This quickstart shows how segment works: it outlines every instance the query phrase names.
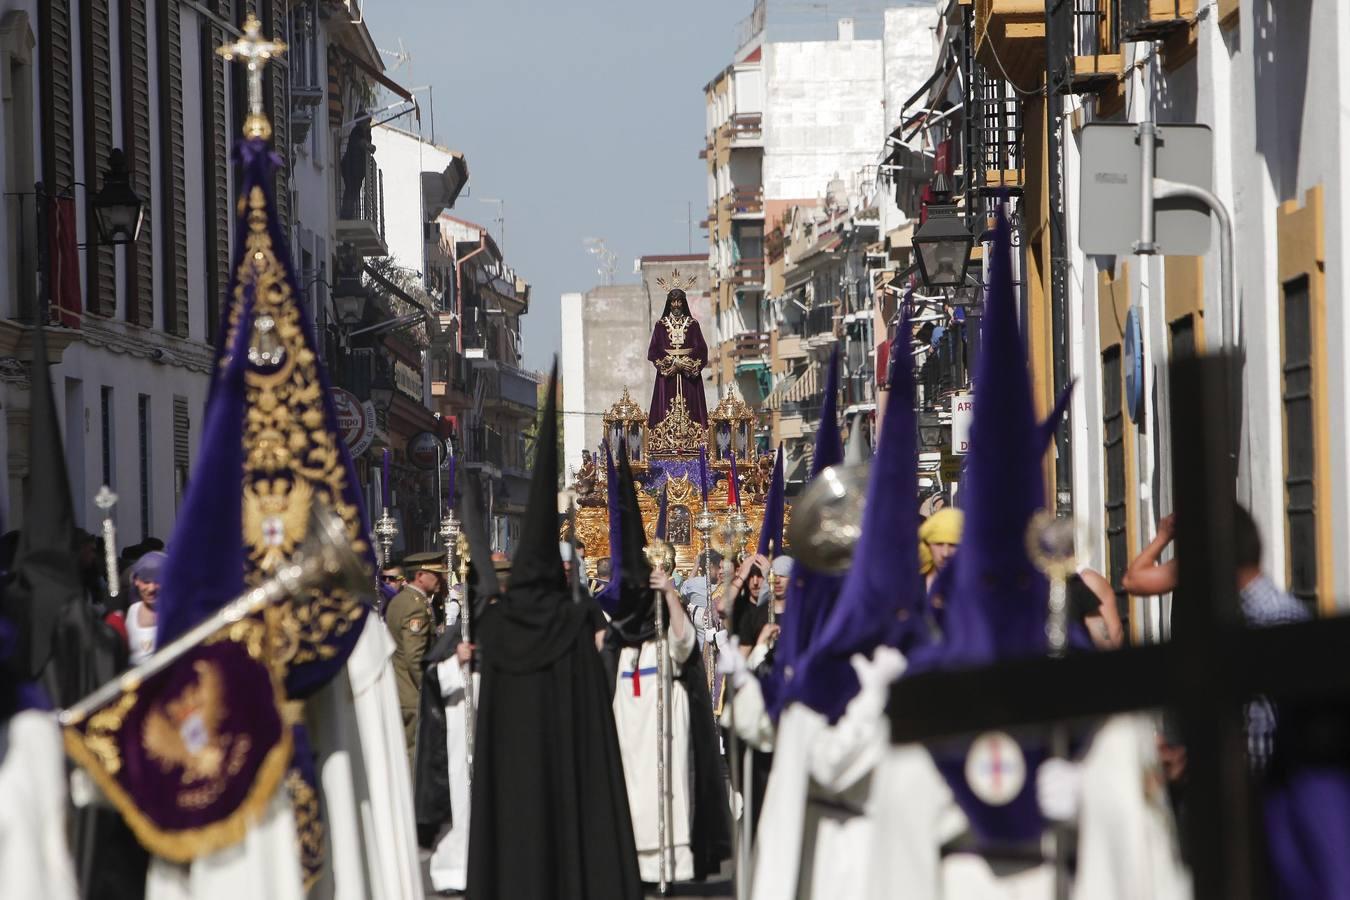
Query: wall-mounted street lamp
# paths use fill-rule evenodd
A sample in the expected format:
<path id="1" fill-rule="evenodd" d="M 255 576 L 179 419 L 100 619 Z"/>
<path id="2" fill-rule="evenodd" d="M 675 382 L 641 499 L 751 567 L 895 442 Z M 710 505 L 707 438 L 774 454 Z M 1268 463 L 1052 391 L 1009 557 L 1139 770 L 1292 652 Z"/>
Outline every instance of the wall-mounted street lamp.
<path id="1" fill-rule="evenodd" d="M 104 177 L 104 186 L 93 199 L 93 206 L 100 242 L 106 245 L 124 245 L 134 243 L 138 238 L 144 221 L 145 201 L 132 189 L 125 155 L 121 149 L 115 147 L 109 154 L 108 167 Z"/>
<path id="2" fill-rule="evenodd" d="M 934 184 L 935 201 L 926 205 L 927 221 L 913 234 L 912 241 L 921 277 L 928 288 L 958 287 L 963 285 L 973 246 L 974 236 L 966 226 L 959 208 L 951 202 L 945 176 L 939 175 Z"/>

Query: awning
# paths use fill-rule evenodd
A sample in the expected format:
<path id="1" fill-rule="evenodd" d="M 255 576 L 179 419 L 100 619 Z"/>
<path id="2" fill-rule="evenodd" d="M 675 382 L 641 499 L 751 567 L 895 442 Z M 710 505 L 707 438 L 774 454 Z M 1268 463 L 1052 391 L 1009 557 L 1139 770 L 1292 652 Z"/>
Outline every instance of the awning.
<path id="1" fill-rule="evenodd" d="M 394 81 L 382 72 L 373 67 L 338 43 L 329 44 L 338 50 L 366 74 L 403 99 L 417 106 L 417 102 L 410 91 Z M 420 123 L 420 106 L 415 112 Z"/>
<path id="2" fill-rule="evenodd" d="M 821 392 L 819 375 L 820 365 L 818 361 L 813 361 L 795 380 L 791 386 L 784 392 L 784 399 L 790 402 L 802 402 Z"/>
<path id="3" fill-rule="evenodd" d="M 764 399 L 764 406 L 769 409 L 774 410 L 780 409 L 786 392 L 794 385 L 800 376 L 799 374 L 787 374 L 781 378 Z"/>

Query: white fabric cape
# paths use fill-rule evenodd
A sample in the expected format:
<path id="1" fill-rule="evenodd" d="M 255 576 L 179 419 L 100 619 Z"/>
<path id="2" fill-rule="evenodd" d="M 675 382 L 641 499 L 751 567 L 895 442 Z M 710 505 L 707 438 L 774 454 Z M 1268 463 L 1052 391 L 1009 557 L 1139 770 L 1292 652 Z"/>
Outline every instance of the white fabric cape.
<path id="1" fill-rule="evenodd" d="M 0 871 L 3 875 L 3 896 L 73 900 L 79 895 L 66 835 L 66 787 L 65 758 L 60 729 L 51 713 L 27 709 L 0 723 Z"/>
<path id="2" fill-rule="evenodd" d="M 470 801 L 470 781 L 467 766 L 467 757 L 463 668 L 456 657 L 437 663 L 437 677 L 445 707 L 449 787 L 451 811 L 451 828 L 441 837 L 430 860 L 430 874 L 433 887 L 438 891 L 465 891 L 467 880 L 467 857 L 471 808 Z M 476 672 L 473 677 L 475 699 L 479 688 L 479 677 Z"/>

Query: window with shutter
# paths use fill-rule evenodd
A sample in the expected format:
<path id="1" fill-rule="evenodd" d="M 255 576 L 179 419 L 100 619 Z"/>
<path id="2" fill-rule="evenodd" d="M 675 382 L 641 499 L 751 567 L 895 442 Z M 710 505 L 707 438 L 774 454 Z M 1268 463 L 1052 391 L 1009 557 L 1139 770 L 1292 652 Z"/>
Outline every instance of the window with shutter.
<path id="1" fill-rule="evenodd" d="M 289 234 L 291 225 L 289 163 L 284 160 L 289 158 L 290 139 L 289 130 L 288 82 L 289 72 L 287 65 L 271 65 L 265 69 L 266 84 L 264 94 L 267 112 L 273 128 L 273 145 L 278 148 L 285 148 L 283 164 L 277 167 L 275 186 L 275 205 L 283 233 Z M 288 0 L 257 0 L 262 9 L 260 16 L 264 34 L 284 39 L 288 21 Z"/>
<path id="2" fill-rule="evenodd" d="M 1327 331 L 1323 192 L 1320 186 L 1307 191 L 1304 202 L 1288 201 L 1280 206 L 1277 217 L 1279 261 L 1281 343 L 1286 573 L 1288 591 L 1311 606 L 1330 611 L 1335 605 L 1334 571 L 1336 559 L 1332 537 L 1332 490 L 1326 338 Z"/>
<path id="3" fill-rule="evenodd" d="M 141 393 L 138 397 L 139 486 L 141 538 L 152 536 L 152 482 L 151 478 L 152 464 L 151 397 Z"/>
<path id="4" fill-rule="evenodd" d="M 69 3 L 39 3 L 39 45 L 41 77 L 42 141 L 42 176 L 50 190 L 62 189 L 75 181 L 73 72 L 72 21 Z"/>
<path id="5" fill-rule="evenodd" d="M 186 489 L 190 463 L 190 419 L 188 401 L 186 397 L 175 395 L 173 399 L 174 459 L 175 511 L 179 508 Z"/>
<path id="6" fill-rule="evenodd" d="M 83 152 L 85 180 L 91 187 L 85 191 L 87 234 L 94 235 L 92 201 L 104 178 L 109 154 L 114 145 L 112 98 L 112 39 L 109 0 L 89 0 L 81 4 L 81 43 L 83 98 Z M 116 255 L 113 246 L 97 244 L 86 252 L 86 310 L 92 314 L 111 317 L 116 311 Z"/>
<path id="7" fill-rule="evenodd" d="M 189 293 L 187 249 L 186 172 L 185 164 L 181 16 L 178 2 L 158 5 L 156 20 L 157 41 L 156 60 L 158 83 L 157 103 L 159 118 L 158 149 L 160 164 L 159 204 L 161 227 L 161 293 L 163 308 L 163 327 L 165 332 L 180 337 L 188 336 L 189 314 Z"/>
<path id="8" fill-rule="evenodd" d="M 222 28 L 203 18 L 201 27 L 202 115 L 207 131 L 202 143 L 203 151 L 204 192 L 203 209 L 208 226 L 205 231 L 207 268 L 206 331 L 208 342 L 214 343 L 217 339 L 221 313 L 221 299 L 228 283 L 230 263 L 230 121 L 227 98 L 228 73 L 225 62 L 214 50 L 226 42 L 226 33 Z M 215 0 L 214 9 L 222 18 L 233 20 L 233 0 Z"/>
<path id="9" fill-rule="evenodd" d="M 1123 605 L 1125 598 L 1120 586 L 1128 561 L 1127 506 L 1127 462 L 1126 457 L 1121 345 L 1117 344 L 1106 349 L 1102 355 L 1103 444 L 1106 476 L 1105 513 L 1108 577 L 1117 594 L 1118 602 Z"/>
<path id="10" fill-rule="evenodd" d="M 153 305 L 154 285 L 153 254 L 157 219 L 155 201 L 159 193 L 152 187 L 151 168 L 151 120 L 149 86 L 149 59 L 147 0 L 119 0 L 123 134 L 123 148 L 126 154 L 132 188 L 146 201 L 145 215 L 139 240 L 129 248 L 126 278 L 127 320 L 150 328 L 153 324 Z"/>

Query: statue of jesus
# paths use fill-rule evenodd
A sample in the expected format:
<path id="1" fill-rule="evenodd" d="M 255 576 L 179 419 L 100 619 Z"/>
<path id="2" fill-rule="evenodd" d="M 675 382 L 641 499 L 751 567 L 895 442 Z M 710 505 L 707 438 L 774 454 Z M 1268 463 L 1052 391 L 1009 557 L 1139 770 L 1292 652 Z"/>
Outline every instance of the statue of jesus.
<path id="1" fill-rule="evenodd" d="M 685 291 L 677 288 L 669 291 L 661 317 L 654 329 L 649 347 L 648 358 L 656 368 L 657 374 L 649 413 L 648 428 L 656 427 L 671 411 L 678 396 L 683 398 L 689 419 L 703 427 L 707 426 L 707 411 L 701 373 L 708 360 L 708 350 L 697 321 L 690 312 Z"/>

